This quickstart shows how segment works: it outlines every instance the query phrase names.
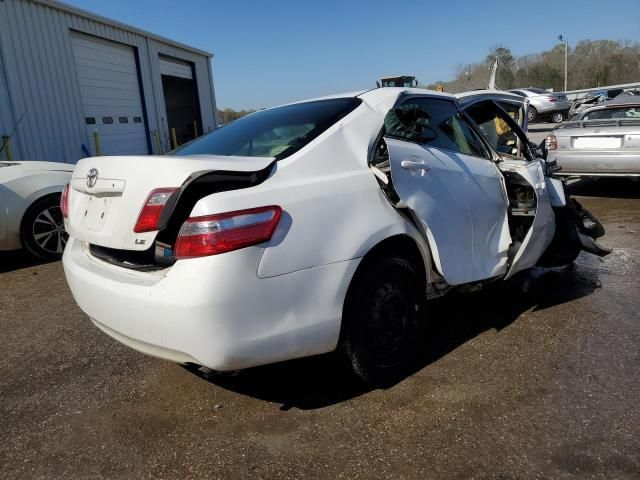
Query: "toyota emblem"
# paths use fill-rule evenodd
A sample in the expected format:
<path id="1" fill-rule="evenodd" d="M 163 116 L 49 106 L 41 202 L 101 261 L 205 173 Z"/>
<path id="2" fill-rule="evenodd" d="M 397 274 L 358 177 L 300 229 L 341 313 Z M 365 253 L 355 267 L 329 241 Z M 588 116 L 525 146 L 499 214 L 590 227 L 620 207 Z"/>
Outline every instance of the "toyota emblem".
<path id="1" fill-rule="evenodd" d="M 98 177 L 98 171 L 95 167 L 89 170 L 89 171 L 86 178 L 86 183 L 87 187 L 92 188 L 96 185 Z"/>

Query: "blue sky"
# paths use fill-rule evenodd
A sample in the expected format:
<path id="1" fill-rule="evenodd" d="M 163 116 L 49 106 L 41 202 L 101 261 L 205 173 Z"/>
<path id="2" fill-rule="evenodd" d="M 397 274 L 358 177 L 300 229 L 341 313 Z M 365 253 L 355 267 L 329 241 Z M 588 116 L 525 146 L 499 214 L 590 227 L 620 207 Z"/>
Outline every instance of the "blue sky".
<path id="1" fill-rule="evenodd" d="M 567 36 L 571 45 L 582 39 L 640 40 L 640 0 L 617 0 L 611 4 L 598 0 L 488 0 L 394 1 L 328 0 L 309 2 L 285 0 L 253 1 L 190 0 L 179 2 L 166 0 L 64 0 L 68 3 L 90 11 L 214 53 L 213 70 L 218 108 L 261 108 L 303 98 L 344 91 L 373 87 L 377 78 L 389 74 L 414 73 L 422 84 L 453 78 L 455 64 L 479 61 L 496 43 L 508 46 L 516 56 L 550 49 L 557 41 L 557 35 L 562 33 Z"/>

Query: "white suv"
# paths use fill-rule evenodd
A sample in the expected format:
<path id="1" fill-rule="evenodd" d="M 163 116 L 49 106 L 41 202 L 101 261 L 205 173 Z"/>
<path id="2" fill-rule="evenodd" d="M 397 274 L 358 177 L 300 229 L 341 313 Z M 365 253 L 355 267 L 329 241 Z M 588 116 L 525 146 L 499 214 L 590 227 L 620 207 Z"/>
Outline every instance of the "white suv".
<path id="1" fill-rule="evenodd" d="M 582 225 L 556 228 L 553 209 L 575 210 L 575 204 L 566 201 L 561 183 L 545 176 L 545 163 L 536 157 L 513 116 L 523 118 L 522 100 L 510 94 L 475 93 L 462 97 L 416 89 L 384 88 L 286 105 L 254 113 L 179 148 L 170 156 L 100 157 L 80 160 L 64 195 L 63 209 L 70 238 L 64 254 L 64 269 L 75 300 L 99 328 L 126 345 L 156 357 L 227 371 L 338 350 L 359 376 L 373 384 L 401 372 L 419 348 L 426 298 L 458 286 L 505 279 L 542 261 L 551 264 L 570 263 L 582 247 L 598 252 L 588 241 L 579 242 L 586 231 Z"/>

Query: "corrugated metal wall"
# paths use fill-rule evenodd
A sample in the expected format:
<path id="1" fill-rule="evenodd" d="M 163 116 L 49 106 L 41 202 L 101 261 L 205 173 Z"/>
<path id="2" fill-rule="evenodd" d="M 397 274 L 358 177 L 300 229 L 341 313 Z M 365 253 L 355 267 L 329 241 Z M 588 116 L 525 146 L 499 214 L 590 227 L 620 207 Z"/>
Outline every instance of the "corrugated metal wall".
<path id="1" fill-rule="evenodd" d="M 55 8 L 44 3 L 30 0 L 2 0 L 0 4 L 0 124 L 0 135 L 9 134 L 16 122 L 24 112 L 24 117 L 12 141 L 14 159 L 74 162 L 83 157 L 81 145 L 93 141 L 87 136 L 71 44 L 70 31 L 74 30 L 135 47 L 138 55 L 141 83 L 149 130 L 159 130 L 164 145 L 168 145 L 169 135 L 159 65 L 159 53 L 194 63 L 203 126 L 205 130 L 216 127 L 215 105 L 210 58 L 144 35 Z M 153 137 L 151 143 L 155 154 L 157 149 Z"/>

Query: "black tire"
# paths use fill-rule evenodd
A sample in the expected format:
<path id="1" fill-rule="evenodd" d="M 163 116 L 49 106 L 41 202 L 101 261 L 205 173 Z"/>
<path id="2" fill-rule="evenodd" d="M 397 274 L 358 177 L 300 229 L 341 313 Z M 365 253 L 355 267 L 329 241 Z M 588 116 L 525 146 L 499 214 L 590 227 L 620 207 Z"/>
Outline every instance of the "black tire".
<path id="1" fill-rule="evenodd" d="M 534 123 L 538 120 L 538 116 L 539 116 L 537 111 L 534 107 L 530 106 L 529 105 L 527 114 L 528 118 L 528 123 Z"/>
<path id="2" fill-rule="evenodd" d="M 28 208 L 23 217 L 21 225 L 21 238 L 23 246 L 33 255 L 43 260 L 56 260 L 61 258 L 68 236 L 64 228 L 63 216 L 59 205 L 60 195 L 50 195 L 37 200 Z"/>
<path id="3" fill-rule="evenodd" d="M 425 298 L 424 278 L 412 263 L 400 257 L 374 258 L 358 272 L 351 285 L 345 303 L 339 352 L 356 376 L 369 385 L 375 387 L 388 385 L 401 378 L 414 361 L 420 346 L 424 324 Z"/>

